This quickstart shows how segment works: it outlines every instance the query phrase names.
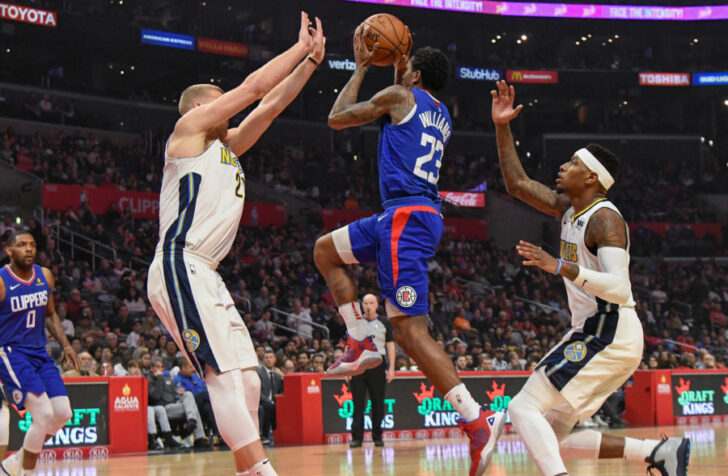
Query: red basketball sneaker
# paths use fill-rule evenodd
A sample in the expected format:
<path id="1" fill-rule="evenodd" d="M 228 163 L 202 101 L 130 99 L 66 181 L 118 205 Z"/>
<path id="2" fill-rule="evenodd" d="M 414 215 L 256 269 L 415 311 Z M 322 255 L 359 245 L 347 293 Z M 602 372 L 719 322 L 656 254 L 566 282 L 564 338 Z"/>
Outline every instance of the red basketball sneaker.
<path id="1" fill-rule="evenodd" d="M 469 476 L 481 476 L 487 468 L 491 459 L 495 445 L 503 430 L 505 422 L 505 412 L 495 412 L 481 408 L 480 414 L 479 418 L 470 422 L 465 422 L 459 419 L 458 424 L 467 435 L 470 441 L 470 448 L 471 466 Z"/>
<path id="2" fill-rule="evenodd" d="M 327 375 L 346 376 L 357 375 L 362 373 L 366 370 L 378 366 L 383 360 L 374 342 L 372 336 L 367 337 L 361 341 L 356 340 L 347 334 L 347 347 L 345 351 L 341 356 L 327 371 Z"/>

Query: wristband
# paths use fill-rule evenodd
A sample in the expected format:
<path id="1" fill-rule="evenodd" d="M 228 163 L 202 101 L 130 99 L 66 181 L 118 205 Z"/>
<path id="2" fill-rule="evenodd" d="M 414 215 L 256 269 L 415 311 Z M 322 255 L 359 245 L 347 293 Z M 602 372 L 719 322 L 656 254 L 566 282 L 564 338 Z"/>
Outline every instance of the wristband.
<path id="1" fill-rule="evenodd" d="M 563 264 L 563 262 L 561 258 L 559 258 L 558 261 L 559 264 L 557 269 L 554 273 L 554 275 L 559 275 L 560 270 L 561 271 Z"/>
<path id="2" fill-rule="evenodd" d="M 317 68 L 320 64 L 320 63 L 315 60 L 312 56 L 308 55 L 307 57 L 307 61 L 308 60 L 315 64 Z"/>

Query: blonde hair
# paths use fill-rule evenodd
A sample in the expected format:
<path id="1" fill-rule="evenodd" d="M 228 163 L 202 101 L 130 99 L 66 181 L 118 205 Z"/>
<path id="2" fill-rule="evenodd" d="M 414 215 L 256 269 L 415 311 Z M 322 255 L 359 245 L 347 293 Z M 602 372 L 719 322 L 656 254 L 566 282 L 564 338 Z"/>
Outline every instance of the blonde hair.
<path id="1" fill-rule="evenodd" d="M 206 84 L 197 84 L 187 87 L 181 94 L 179 102 L 179 111 L 181 115 L 183 115 L 194 107 L 194 103 L 214 91 L 224 93 L 224 91 L 218 86 L 210 84 Z"/>

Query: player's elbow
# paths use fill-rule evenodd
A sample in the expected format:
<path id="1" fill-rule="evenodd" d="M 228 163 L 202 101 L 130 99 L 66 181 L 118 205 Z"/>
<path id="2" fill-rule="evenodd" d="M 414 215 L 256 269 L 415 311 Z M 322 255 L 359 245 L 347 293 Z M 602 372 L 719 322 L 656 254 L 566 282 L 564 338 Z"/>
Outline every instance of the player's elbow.
<path id="1" fill-rule="evenodd" d="M 519 198 L 521 195 L 522 189 L 521 185 L 517 182 L 512 182 L 506 181 L 505 184 L 506 190 L 508 194 L 514 197 Z"/>
<path id="2" fill-rule="evenodd" d="M 345 126 L 335 114 L 330 114 L 328 117 L 328 123 L 329 127 L 335 130 L 340 130 L 345 128 Z"/>
<path id="3" fill-rule="evenodd" d="M 612 290 L 612 299 L 609 301 L 621 306 L 626 304 L 630 301 L 631 295 L 631 289 L 629 285 L 625 284 L 621 284 Z"/>
<path id="4" fill-rule="evenodd" d="M 261 99 L 266 95 L 267 91 L 266 86 L 261 79 L 256 76 L 251 76 L 246 79 L 244 83 L 245 88 L 250 96 L 254 97 L 256 100 Z"/>

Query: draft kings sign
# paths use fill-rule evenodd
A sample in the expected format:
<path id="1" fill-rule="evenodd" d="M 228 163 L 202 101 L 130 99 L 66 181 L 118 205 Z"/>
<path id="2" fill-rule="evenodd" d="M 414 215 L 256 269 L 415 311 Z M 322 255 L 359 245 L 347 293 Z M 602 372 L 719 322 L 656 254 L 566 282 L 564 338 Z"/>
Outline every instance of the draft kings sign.
<path id="1" fill-rule="evenodd" d="M 672 373 L 673 400 L 674 417 L 690 417 L 720 415 L 728 415 L 728 373 L 692 373 L 680 374 L 676 372 Z"/>
<path id="2" fill-rule="evenodd" d="M 419 435 L 416 430 L 433 430 L 456 427 L 459 415 L 452 406 L 427 380 L 420 376 L 398 377 L 386 387 L 382 428 L 384 432 L 400 432 L 406 435 Z M 322 405 L 323 431 L 325 435 L 343 434 L 350 432 L 354 413 L 354 407 L 350 384 L 341 379 L 322 379 Z M 505 410 L 511 400 L 525 383 L 528 375 L 473 375 L 461 374 L 460 376 L 476 400 L 487 408 L 496 411 Z M 367 400 L 364 416 L 364 427 L 366 432 L 371 429 L 371 402 Z"/>
<path id="3" fill-rule="evenodd" d="M 90 382 L 88 383 L 66 383 L 66 387 L 71 403 L 73 414 L 72 418 L 54 435 L 45 442 L 44 449 L 79 447 L 104 446 L 109 445 L 108 410 L 108 383 L 102 382 Z M 32 421 L 32 417 L 28 411 L 21 419 L 16 411 L 10 410 L 10 440 L 8 446 L 8 450 L 18 450 L 22 445 L 25 434 L 28 430 Z"/>

